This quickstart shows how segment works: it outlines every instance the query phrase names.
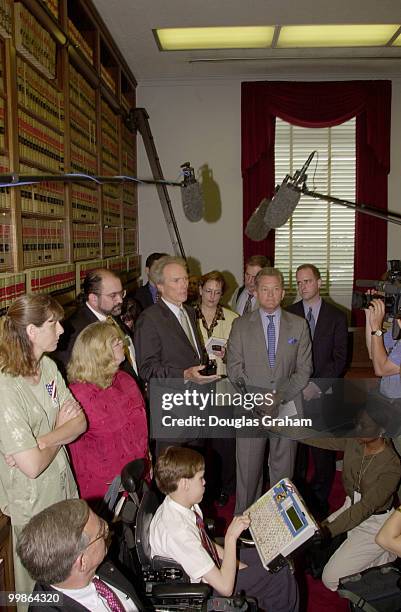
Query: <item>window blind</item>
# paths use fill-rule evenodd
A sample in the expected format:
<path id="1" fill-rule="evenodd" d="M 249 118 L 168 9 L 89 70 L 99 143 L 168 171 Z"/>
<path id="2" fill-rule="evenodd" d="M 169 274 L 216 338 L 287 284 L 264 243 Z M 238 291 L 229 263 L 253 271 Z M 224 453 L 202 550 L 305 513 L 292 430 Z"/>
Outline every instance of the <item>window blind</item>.
<path id="1" fill-rule="evenodd" d="M 354 210 L 303 195 L 292 216 L 285 225 L 276 230 L 275 247 L 275 265 L 283 272 L 288 290 L 292 293 L 296 293 L 295 269 L 303 263 L 313 263 L 320 269 L 322 280 L 322 293 L 327 295 L 334 286 L 336 294 L 351 295 L 353 282 L 355 218 Z M 308 188 L 324 194 L 355 201 L 356 160 L 355 153 L 355 118 L 336 127 L 314 129 L 298 127 L 287 123 L 277 118 L 276 123 L 275 158 L 275 170 L 276 184 L 280 184 L 287 174 L 292 174 L 303 165 L 310 153 L 314 150 L 318 152 L 308 169 Z"/>

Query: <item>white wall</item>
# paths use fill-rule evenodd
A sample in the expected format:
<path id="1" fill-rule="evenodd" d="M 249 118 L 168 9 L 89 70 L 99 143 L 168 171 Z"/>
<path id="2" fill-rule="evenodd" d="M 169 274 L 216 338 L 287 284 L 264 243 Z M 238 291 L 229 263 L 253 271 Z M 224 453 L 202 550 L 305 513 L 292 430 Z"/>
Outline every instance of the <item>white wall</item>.
<path id="1" fill-rule="evenodd" d="M 241 146 L 240 131 L 240 98 L 241 80 L 203 80 L 194 82 L 143 83 L 138 88 L 138 107 L 145 107 L 150 117 L 150 124 L 165 178 L 176 180 L 181 162 L 189 161 L 198 172 L 205 164 L 212 173 L 214 184 L 209 181 L 205 200 L 219 212 L 219 201 L 221 208 L 218 220 L 211 222 L 202 221 L 195 223 L 188 222 L 183 214 L 179 188 L 169 188 L 170 194 L 186 254 L 200 261 L 202 273 L 215 269 L 232 272 L 238 283 L 242 277 L 242 185 L 240 165 Z M 144 258 L 152 251 L 162 251 L 171 252 L 171 246 L 155 187 L 140 187 L 139 195 L 140 251 Z M 391 158 L 392 170 L 389 179 L 389 208 L 401 214 L 401 79 L 393 80 Z M 389 226 L 389 239 L 388 252 L 389 258 L 401 258 L 401 226 Z M 140 137 L 138 143 L 138 176 L 150 177 L 150 170 Z"/>

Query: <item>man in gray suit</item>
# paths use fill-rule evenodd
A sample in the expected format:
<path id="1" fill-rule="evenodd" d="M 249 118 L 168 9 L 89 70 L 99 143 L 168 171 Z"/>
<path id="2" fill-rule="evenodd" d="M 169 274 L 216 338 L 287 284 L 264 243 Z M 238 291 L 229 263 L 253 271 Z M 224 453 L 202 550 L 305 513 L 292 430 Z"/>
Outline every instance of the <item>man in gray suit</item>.
<path id="1" fill-rule="evenodd" d="M 298 415 L 302 415 L 302 400 L 301 391 L 308 383 L 312 370 L 310 333 L 306 320 L 282 310 L 280 305 L 285 293 L 283 275 L 278 269 L 267 267 L 260 270 L 255 279 L 255 292 L 259 305 L 258 309 L 234 320 L 228 343 L 227 358 L 227 369 L 230 380 L 235 384 L 241 381 L 248 389 L 261 388 L 274 394 L 274 405 L 280 409 L 283 404 L 293 401 Z M 263 461 L 267 437 L 251 438 L 237 437 L 237 492 L 235 513 L 240 514 L 262 494 Z M 292 477 L 295 462 L 296 442 L 283 437 L 270 437 L 269 466 L 270 485 L 272 486 L 283 477 Z"/>

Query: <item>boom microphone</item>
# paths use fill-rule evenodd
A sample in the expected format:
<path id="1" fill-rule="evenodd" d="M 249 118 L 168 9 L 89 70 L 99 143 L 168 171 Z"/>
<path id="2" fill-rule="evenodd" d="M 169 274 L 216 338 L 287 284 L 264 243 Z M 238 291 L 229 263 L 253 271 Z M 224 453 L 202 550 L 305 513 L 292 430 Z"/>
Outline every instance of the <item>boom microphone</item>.
<path id="1" fill-rule="evenodd" d="M 270 206 L 271 200 L 264 198 L 261 202 L 257 208 L 252 214 L 247 223 L 245 230 L 245 235 L 250 239 L 254 241 L 260 241 L 264 240 L 267 236 L 271 228 L 267 226 L 264 220 L 267 208 Z"/>
<path id="2" fill-rule="evenodd" d="M 196 222 L 201 220 L 204 212 L 204 203 L 202 187 L 196 179 L 194 171 L 189 162 L 187 162 L 181 165 L 184 175 L 184 180 L 181 186 L 181 195 L 184 213 L 188 220 L 192 222 Z"/>
<path id="3" fill-rule="evenodd" d="M 314 150 L 309 156 L 307 160 L 301 169 L 295 172 L 294 176 L 287 175 L 282 183 L 276 190 L 276 192 L 272 199 L 271 204 L 266 211 L 264 219 L 265 225 L 275 229 L 284 225 L 293 213 L 300 199 L 301 195 L 300 186 L 307 180 L 306 172 L 316 152 Z"/>

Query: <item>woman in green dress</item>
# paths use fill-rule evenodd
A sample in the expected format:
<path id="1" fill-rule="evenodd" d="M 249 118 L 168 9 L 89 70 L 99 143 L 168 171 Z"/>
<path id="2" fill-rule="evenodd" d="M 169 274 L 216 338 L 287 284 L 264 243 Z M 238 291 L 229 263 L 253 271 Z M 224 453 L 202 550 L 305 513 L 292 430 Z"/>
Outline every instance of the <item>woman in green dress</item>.
<path id="1" fill-rule="evenodd" d="M 15 586 L 17 591 L 30 592 L 33 587 L 33 582 L 15 554 L 16 539 L 23 526 L 36 514 L 53 503 L 77 496 L 77 490 L 64 445 L 80 436 L 86 430 L 86 420 L 78 402 L 73 398 L 55 364 L 45 353 L 55 350 L 59 338 L 63 331 L 60 321 L 63 315 L 63 309 L 53 297 L 46 295 L 23 295 L 9 307 L 7 314 L 3 317 L 0 335 L 0 396 L 2 400 L 0 410 L 0 510 L 11 519 L 13 533 Z"/>

